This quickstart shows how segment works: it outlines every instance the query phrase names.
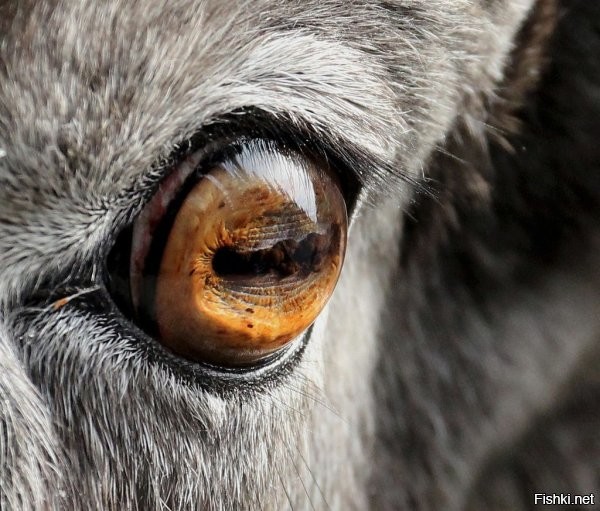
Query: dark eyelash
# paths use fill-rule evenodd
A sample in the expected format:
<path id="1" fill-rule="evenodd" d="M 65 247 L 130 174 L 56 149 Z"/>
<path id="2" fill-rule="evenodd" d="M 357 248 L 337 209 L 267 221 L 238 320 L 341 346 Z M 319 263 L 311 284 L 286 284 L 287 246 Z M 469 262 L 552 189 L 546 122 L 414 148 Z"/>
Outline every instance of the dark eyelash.
<path id="1" fill-rule="evenodd" d="M 192 153 L 202 150 L 206 155 L 206 159 L 217 159 L 225 157 L 239 139 L 262 139 L 275 142 L 279 147 L 299 153 L 310 159 L 318 158 L 326 161 L 338 176 L 343 193 L 351 210 L 361 189 L 368 180 L 369 176 L 380 173 L 385 164 L 372 155 L 363 153 L 343 141 L 336 141 L 314 131 L 308 126 L 303 126 L 284 115 L 276 117 L 254 108 L 248 108 L 243 110 L 233 112 L 200 129 L 190 138 L 175 145 L 173 150 L 169 155 L 158 160 L 156 164 L 128 189 L 121 192 L 117 201 L 124 207 L 119 216 L 121 225 L 128 223 L 155 192 L 161 182 L 172 168 Z"/>

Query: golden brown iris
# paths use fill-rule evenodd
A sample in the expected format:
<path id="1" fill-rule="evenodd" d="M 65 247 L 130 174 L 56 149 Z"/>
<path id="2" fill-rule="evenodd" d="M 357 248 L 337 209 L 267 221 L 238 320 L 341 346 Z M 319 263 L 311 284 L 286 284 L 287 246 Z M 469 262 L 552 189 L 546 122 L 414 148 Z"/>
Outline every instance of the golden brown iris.
<path id="1" fill-rule="evenodd" d="M 209 168 L 187 194 L 175 216 L 155 275 L 142 274 L 142 279 L 152 280 L 153 296 L 133 297 L 139 308 L 149 304 L 150 311 L 138 311 L 151 316 L 160 341 L 173 351 L 190 359 L 228 365 L 242 365 L 254 362 L 274 352 L 300 335 L 314 321 L 333 291 L 343 263 L 347 225 L 345 204 L 334 178 L 326 169 L 294 153 L 282 153 L 265 141 L 243 145 L 236 154 Z"/>

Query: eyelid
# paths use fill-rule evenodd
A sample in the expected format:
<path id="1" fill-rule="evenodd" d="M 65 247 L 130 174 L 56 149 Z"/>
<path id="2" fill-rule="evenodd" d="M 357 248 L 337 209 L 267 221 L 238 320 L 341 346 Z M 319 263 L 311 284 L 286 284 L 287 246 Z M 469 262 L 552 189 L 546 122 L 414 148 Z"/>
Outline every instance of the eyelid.
<path id="1" fill-rule="evenodd" d="M 137 215 L 158 189 L 175 167 L 191 155 L 200 151 L 206 159 L 213 155 L 220 158 L 227 157 L 227 148 L 243 139 L 262 139 L 272 141 L 280 146 L 299 153 L 310 159 L 322 159 L 335 171 L 348 207 L 349 218 L 352 214 L 364 189 L 373 189 L 369 182 L 376 176 L 392 172 L 387 165 L 376 156 L 356 147 L 348 141 L 330 138 L 326 133 L 290 117 L 283 113 L 277 116 L 253 108 L 223 116 L 201 128 L 183 142 L 176 143 L 171 154 L 159 159 L 151 169 L 143 174 L 137 182 L 120 194 L 119 204 L 129 205 L 127 212 L 120 212 L 120 218 L 131 218 Z"/>

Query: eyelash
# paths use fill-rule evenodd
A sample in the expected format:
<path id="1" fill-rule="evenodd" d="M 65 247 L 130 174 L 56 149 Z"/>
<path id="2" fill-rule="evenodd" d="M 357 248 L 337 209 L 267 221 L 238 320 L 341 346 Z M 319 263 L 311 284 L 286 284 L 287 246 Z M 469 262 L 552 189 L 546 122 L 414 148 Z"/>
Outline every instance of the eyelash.
<path id="1" fill-rule="evenodd" d="M 244 139 L 261 139 L 274 142 L 281 147 L 301 154 L 309 159 L 319 159 L 328 163 L 331 168 L 336 170 L 343 194 L 346 199 L 349 216 L 356 207 L 366 176 L 374 173 L 375 168 L 381 166 L 381 162 L 371 161 L 370 156 L 355 151 L 341 143 L 336 143 L 322 135 L 300 127 L 291 120 L 282 115 L 276 118 L 264 112 L 254 109 L 246 109 L 223 117 L 198 131 L 186 140 L 175 144 L 174 149 L 168 156 L 158 159 L 156 164 L 127 189 L 123 191 L 115 202 L 118 209 L 115 213 L 114 230 L 120 231 L 132 223 L 135 218 L 156 192 L 158 188 L 175 166 L 194 153 L 202 153 L 200 159 L 203 163 L 227 157 L 232 145 Z M 114 236 L 104 248 L 109 251 Z"/>

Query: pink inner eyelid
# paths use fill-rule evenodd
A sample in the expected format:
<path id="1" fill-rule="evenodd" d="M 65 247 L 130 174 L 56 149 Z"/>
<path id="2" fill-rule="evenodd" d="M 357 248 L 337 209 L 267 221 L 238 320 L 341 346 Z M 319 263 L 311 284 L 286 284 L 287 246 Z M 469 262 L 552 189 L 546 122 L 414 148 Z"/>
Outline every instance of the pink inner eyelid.
<path id="1" fill-rule="evenodd" d="M 162 219 L 170 204 L 185 181 L 199 165 L 204 152 L 198 151 L 185 158 L 182 162 L 175 166 L 165 179 L 160 184 L 157 191 L 135 220 L 133 227 L 130 264 L 130 280 L 132 304 L 135 312 L 138 312 L 144 265 L 156 229 Z"/>

